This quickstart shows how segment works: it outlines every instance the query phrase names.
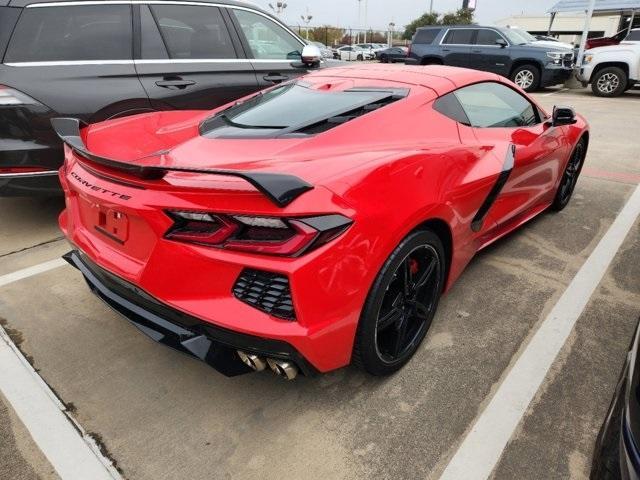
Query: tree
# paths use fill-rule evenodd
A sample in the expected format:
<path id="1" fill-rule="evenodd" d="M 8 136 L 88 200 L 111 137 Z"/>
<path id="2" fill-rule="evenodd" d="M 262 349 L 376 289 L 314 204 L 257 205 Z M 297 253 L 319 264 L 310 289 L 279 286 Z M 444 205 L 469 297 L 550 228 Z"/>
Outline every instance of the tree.
<path id="1" fill-rule="evenodd" d="M 420 17 L 413 21 L 407 25 L 403 34 L 403 39 L 408 40 L 412 39 L 417 29 L 420 27 L 439 24 L 439 14 L 434 12 L 435 13 L 429 13 L 427 12 Z"/>
<path id="2" fill-rule="evenodd" d="M 463 24 L 465 25 L 473 23 L 473 10 L 461 8 L 455 12 L 451 12 L 446 14 L 441 17 L 438 13 L 426 13 L 406 26 L 402 38 L 406 40 L 411 40 L 413 37 L 417 29 L 424 26 L 437 25 L 450 25 Z"/>
<path id="3" fill-rule="evenodd" d="M 309 28 L 309 40 L 317 41 L 329 46 L 334 45 L 340 42 L 345 33 L 343 29 L 336 28 L 328 26 L 324 26 L 320 27 Z"/>

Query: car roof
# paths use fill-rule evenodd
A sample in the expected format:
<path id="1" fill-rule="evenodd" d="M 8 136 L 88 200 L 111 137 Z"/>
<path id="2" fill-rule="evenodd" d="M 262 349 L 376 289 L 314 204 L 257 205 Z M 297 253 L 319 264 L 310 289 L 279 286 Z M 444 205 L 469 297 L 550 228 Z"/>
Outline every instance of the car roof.
<path id="1" fill-rule="evenodd" d="M 348 66 L 317 70 L 307 76 L 310 77 L 316 76 L 323 77 L 353 78 L 383 81 L 391 83 L 420 86 L 432 89 L 440 96 L 465 85 L 485 81 L 499 81 L 500 77 L 492 73 L 462 68 L 436 65 L 424 66 L 393 65 L 381 64 L 366 64 L 359 66 Z"/>
<path id="2" fill-rule="evenodd" d="M 231 0 L 194 0 L 199 3 L 213 4 L 248 7 L 258 10 L 265 13 L 268 13 L 258 6 L 249 1 Z M 55 3 L 55 4 L 73 2 L 78 2 L 78 0 L 9 0 L 7 5 L 17 7 L 23 7 L 34 4 Z M 88 0 L 92 3 L 100 3 L 107 0 Z M 154 0 L 158 3 L 162 3 L 162 0 Z M 2 0 L 0 0 L 0 4 L 2 4 Z"/>
<path id="3" fill-rule="evenodd" d="M 491 29 L 500 30 L 501 27 L 472 24 L 459 24 L 457 25 L 437 25 L 420 27 L 416 30 L 439 29 L 474 29 L 487 28 Z"/>

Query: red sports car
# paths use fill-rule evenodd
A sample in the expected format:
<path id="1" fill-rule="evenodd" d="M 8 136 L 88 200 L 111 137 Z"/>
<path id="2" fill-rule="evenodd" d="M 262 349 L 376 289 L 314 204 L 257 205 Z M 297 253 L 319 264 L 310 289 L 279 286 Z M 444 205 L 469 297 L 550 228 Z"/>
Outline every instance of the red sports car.
<path id="1" fill-rule="evenodd" d="M 430 328 L 441 294 L 451 287 L 475 253 L 547 209 L 562 210 L 570 200 L 588 148 L 588 123 L 569 108 L 555 108 L 552 116 L 509 81 L 493 73 L 439 66 L 420 67 L 368 65 L 319 71 L 269 89 L 213 111 L 182 111 L 151 113 L 84 126 L 74 119 L 54 119 L 54 127 L 65 143 L 66 161 L 60 172 L 67 207 L 60 217 L 60 226 L 75 248 L 65 258 L 82 272 L 92 291 L 153 339 L 201 359 L 228 376 L 268 368 L 287 378 L 334 370 L 354 362 L 375 376 L 394 373 L 412 357 Z"/>

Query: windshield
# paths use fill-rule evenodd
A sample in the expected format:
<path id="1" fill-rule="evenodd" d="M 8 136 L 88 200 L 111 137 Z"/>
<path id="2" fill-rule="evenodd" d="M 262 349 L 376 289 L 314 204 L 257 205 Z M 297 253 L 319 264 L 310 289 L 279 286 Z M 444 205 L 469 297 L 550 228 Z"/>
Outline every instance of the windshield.
<path id="1" fill-rule="evenodd" d="M 517 45 L 523 45 L 531 42 L 515 30 L 517 29 L 509 28 L 503 28 L 505 29 L 500 29 L 501 33 L 506 36 L 510 43 Z"/>
<path id="2" fill-rule="evenodd" d="M 386 94 L 378 90 L 360 90 L 325 92 L 311 89 L 299 82 L 278 87 L 223 112 L 223 117 L 229 125 L 239 128 L 268 129 L 282 129 L 307 123 L 319 119 L 335 116 L 380 100 Z M 387 90 L 386 97 L 390 94 Z"/>

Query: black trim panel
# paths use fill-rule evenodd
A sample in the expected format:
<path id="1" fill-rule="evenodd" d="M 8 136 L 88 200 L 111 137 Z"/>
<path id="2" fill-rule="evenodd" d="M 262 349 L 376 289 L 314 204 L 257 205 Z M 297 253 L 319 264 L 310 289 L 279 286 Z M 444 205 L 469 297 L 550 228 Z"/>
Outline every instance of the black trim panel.
<path id="1" fill-rule="evenodd" d="M 471 223 L 471 228 L 473 232 L 478 232 L 482 229 L 483 223 L 490 209 L 495 202 L 500 193 L 504 187 L 514 167 L 516 149 L 515 145 L 510 144 L 508 148 L 503 168 L 496 181 L 496 182 L 474 217 Z"/>
<path id="2" fill-rule="evenodd" d="M 62 257 L 82 273 L 90 289 L 111 308 L 122 315 L 141 331 L 155 341 L 199 359 L 229 377 L 249 373 L 253 371 L 239 360 L 236 351 L 240 350 L 268 357 L 291 361 L 296 364 L 305 375 L 310 376 L 317 374 L 317 370 L 291 345 L 283 341 L 254 336 L 233 331 L 214 325 L 175 309 L 157 300 L 138 287 L 106 271 L 94 263 L 80 251 L 72 250 Z"/>
<path id="3" fill-rule="evenodd" d="M 301 195 L 315 187 L 294 175 L 272 173 L 210 169 L 202 169 L 185 167 L 143 166 L 102 157 L 91 153 L 85 145 L 80 135 L 80 120 L 73 118 L 52 118 L 51 123 L 55 131 L 61 140 L 80 155 L 98 164 L 121 171 L 143 179 L 152 180 L 162 179 L 170 171 L 205 174 L 209 174 L 238 177 L 245 180 L 266 196 L 279 207 L 285 207 Z"/>

